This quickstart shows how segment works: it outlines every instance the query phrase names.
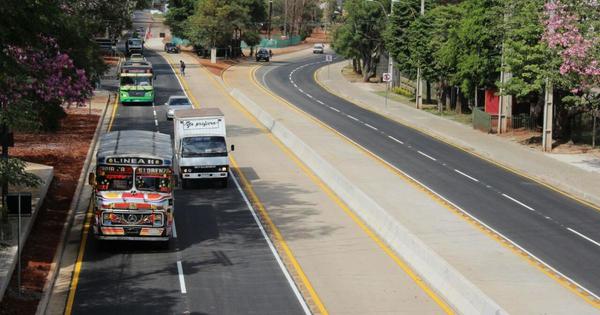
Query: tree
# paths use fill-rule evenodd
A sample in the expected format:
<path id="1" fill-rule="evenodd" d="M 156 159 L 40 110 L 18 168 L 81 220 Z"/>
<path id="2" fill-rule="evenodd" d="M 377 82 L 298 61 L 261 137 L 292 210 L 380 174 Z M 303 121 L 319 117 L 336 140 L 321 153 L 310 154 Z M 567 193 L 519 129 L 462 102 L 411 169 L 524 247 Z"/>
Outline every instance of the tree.
<path id="1" fill-rule="evenodd" d="M 195 4 L 198 0 L 169 0 L 169 10 L 165 16 L 165 23 L 170 29 L 172 36 L 181 37 L 185 37 L 184 23 L 188 18 L 189 16 L 193 15 L 194 11 Z"/>
<path id="2" fill-rule="evenodd" d="M 261 38 L 259 33 L 255 31 L 246 31 L 242 36 L 242 38 L 246 44 L 250 47 L 250 56 L 253 56 L 254 47 L 259 44 L 260 44 Z"/>
<path id="3" fill-rule="evenodd" d="M 204 47 L 212 47 L 225 46 L 229 45 L 234 30 L 243 28 L 249 20 L 248 9 L 235 1 L 219 0 L 199 0 L 196 7 L 194 14 L 187 19 L 184 26 L 186 37 L 192 44 Z"/>
<path id="4" fill-rule="evenodd" d="M 386 22 L 386 14 L 379 5 L 361 0 L 349 0 L 344 3 L 344 9 L 347 13 L 342 25 L 334 32 L 334 46 L 335 51 L 348 58 L 359 58 L 362 64 L 362 71 L 363 79 L 366 83 L 371 78 L 376 75 L 376 69 L 379 58 L 383 50 L 384 41 L 382 35 Z"/>
<path id="5" fill-rule="evenodd" d="M 401 0 L 394 3 L 393 12 L 395 13 L 390 16 L 390 22 L 384 32 L 385 46 L 386 50 L 393 56 L 395 63 L 399 70 L 414 79 L 416 76 L 416 69 L 415 64 L 411 58 L 407 38 L 407 31 L 412 22 L 416 20 L 420 13 L 420 0 Z"/>

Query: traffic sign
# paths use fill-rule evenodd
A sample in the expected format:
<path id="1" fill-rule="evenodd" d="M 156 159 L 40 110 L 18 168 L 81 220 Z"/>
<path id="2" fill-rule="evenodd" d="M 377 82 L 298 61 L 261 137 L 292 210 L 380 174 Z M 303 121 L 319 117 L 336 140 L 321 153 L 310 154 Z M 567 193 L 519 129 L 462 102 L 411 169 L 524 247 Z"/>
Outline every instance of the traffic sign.
<path id="1" fill-rule="evenodd" d="M 332 62 L 333 60 L 333 55 L 328 54 L 326 55 L 325 56 L 326 62 Z"/>
<path id="2" fill-rule="evenodd" d="M 392 81 L 392 77 L 391 73 L 383 73 L 382 75 L 382 79 L 384 82 L 388 82 Z"/>

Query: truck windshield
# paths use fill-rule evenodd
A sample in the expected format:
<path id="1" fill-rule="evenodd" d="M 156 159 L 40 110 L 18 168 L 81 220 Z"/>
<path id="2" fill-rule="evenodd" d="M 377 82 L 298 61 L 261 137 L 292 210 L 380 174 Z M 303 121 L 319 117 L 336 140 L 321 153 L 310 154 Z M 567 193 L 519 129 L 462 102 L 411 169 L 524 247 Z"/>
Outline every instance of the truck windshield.
<path id="1" fill-rule="evenodd" d="M 129 41 L 129 45 L 132 46 L 141 46 L 142 43 L 140 39 L 130 39 Z"/>
<path id="2" fill-rule="evenodd" d="M 136 171 L 136 188 L 141 191 L 171 192 L 171 171 L 169 168 L 159 167 L 138 167 Z"/>
<path id="3" fill-rule="evenodd" d="M 152 81 L 151 77 L 122 77 L 121 80 L 121 86 L 127 85 L 146 86 L 150 86 L 152 85 Z"/>
<path id="4" fill-rule="evenodd" d="M 133 185 L 133 168 L 128 166 L 98 166 L 96 174 L 97 174 L 97 189 L 101 191 L 113 190 L 118 191 L 124 191 L 132 189 Z"/>
<path id="5" fill-rule="evenodd" d="M 225 141 L 224 137 L 214 136 L 204 136 L 202 137 L 188 137 L 182 139 L 182 157 L 204 157 L 223 156 L 227 156 L 227 150 Z"/>

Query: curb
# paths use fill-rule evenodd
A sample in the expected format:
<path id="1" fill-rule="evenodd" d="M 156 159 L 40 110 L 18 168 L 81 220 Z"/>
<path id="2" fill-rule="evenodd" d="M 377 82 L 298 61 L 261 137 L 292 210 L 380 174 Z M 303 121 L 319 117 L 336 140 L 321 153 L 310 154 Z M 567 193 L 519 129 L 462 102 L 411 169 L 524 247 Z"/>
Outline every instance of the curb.
<path id="1" fill-rule="evenodd" d="M 25 229 L 23 234 L 20 238 L 20 244 L 18 244 L 22 249 L 26 242 L 37 217 L 39 210 L 45 199 L 48 190 L 54 178 L 54 168 L 52 167 L 50 180 L 47 183 L 46 181 L 44 187 L 40 191 L 40 197 L 35 207 L 32 212 L 32 217 L 31 215 L 29 223 Z M 17 252 L 15 251 L 14 255 L 15 257 L 9 267 L 7 275 L 7 281 L 2 284 L 0 290 L 0 301 L 2 300 L 11 281 L 14 270 L 18 262 Z"/>
<path id="2" fill-rule="evenodd" d="M 95 133 L 88 150 L 86 158 L 79 177 L 77 186 L 67 215 L 67 219 L 64 224 L 59 243 L 52 262 L 51 267 L 44 286 L 42 295 L 36 311 L 36 315 L 41 315 L 45 314 L 51 297 L 56 279 L 58 275 L 58 271 L 61 264 L 64 250 L 66 246 L 66 239 L 72 227 L 75 211 L 79 205 L 80 197 L 85 181 L 85 177 L 88 172 L 93 155 L 105 118 L 112 97 L 117 97 L 113 94 L 110 94 L 104 110 L 97 124 Z"/>
<path id="3" fill-rule="evenodd" d="M 465 314 L 507 314 L 504 310 L 449 264 L 441 257 L 434 252 L 402 225 L 396 222 L 386 211 L 367 195 L 355 186 L 336 169 L 283 125 L 237 89 L 232 89 L 229 93 L 255 117 L 325 182 L 343 201 L 347 203 L 362 220 L 370 226 L 420 275 L 455 309 Z"/>

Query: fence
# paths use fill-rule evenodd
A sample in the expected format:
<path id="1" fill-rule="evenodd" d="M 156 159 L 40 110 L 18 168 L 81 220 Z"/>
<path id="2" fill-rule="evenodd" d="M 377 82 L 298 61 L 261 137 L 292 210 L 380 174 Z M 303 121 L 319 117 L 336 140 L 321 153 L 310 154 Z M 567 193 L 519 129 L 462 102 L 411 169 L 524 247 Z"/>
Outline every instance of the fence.
<path id="1" fill-rule="evenodd" d="M 302 41 L 301 36 L 297 35 L 283 39 L 279 38 L 279 39 L 272 38 L 272 39 L 263 38 L 259 44 L 258 46 L 260 47 L 269 48 L 281 48 L 296 45 L 300 43 Z M 246 43 L 242 41 L 242 48 L 244 48 L 248 47 Z"/>
<path id="2" fill-rule="evenodd" d="M 513 130 L 516 129 L 521 129 L 536 130 L 537 128 L 536 120 L 531 116 L 528 114 L 520 114 L 512 117 L 511 118 L 511 126 Z"/>

